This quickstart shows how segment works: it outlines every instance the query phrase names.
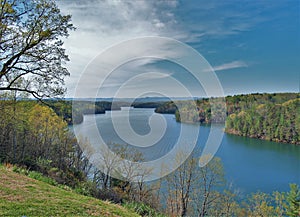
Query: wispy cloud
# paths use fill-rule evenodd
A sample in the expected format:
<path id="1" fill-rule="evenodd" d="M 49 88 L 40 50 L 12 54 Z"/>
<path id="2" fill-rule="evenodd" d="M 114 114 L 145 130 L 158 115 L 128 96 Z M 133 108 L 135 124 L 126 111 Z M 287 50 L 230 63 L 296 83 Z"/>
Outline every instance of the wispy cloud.
<path id="1" fill-rule="evenodd" d="M 231 69 L 240 68 L 248 67 L 248 64 L 243 61 L 235 61 L 227 63 L 217 66 L 215 66 L 213 67 L 214 71 L 222 71 Z"/>
<path id="2" fill-rule="evenodd" d="M 178 6 L 177 0 L 171 1 L 150 1 L 146 0 L 130 1 L 99 0 L 83 1 L 79 0 L 69 1 L 60 0 L 58 3 L 63 13 L 72 14 L 72 21 L 77 28 L 77 30 L 71 33 L 69 37 L 65 42 L 65 47 L 71 60 L 67 66 L 71 73 L 71 77 L 66 82 L 68 89 L 68 94 L 71 96 L 80 75 L 90 61 L 104 50 L 117 43 L 134 38 L 146 36 L 160 36 L 171 37 L 184 41 L 188 36 L 187 32 L 182 29 L 177 27 L 177 21 L 173 10 Z M 114 56 L 109 61 L 116 62 L 118 57 Z M 168 49 L 164 49 L 165 56 L 170 55 Z M 129 50 L 122 50 L 121 53 L 132 52 L 136 52 Z M 162 44 L 161 48 L 165 47 Z M 145 64 L 149 63 L 146 60 Z"/>
<path id="3" fill-rule="evenodd" d="M 87 1 L 77 0 L 58 0 L 58 3 L 63 13 L 72 14 L 72 21 L 77 28 L 77 30 L 71 33 L 64 45 L 71 60 L 67 66 L 72 75 L 66 82 L 68 89 L 68 95 L 72 96 L 76 84 L 81 74 L 90 61 L 104 50 L 113 45 L 122 41 L 145 36 L 157 36 L 170 37 L 187 43 L 190 42 L 200 43 L 213 38 L 225 37 L 247 31 L 259 23 L 265 21 L 262 11 L 270 5 L 269 2 L 261 3 L 251 1 L 247 2 L 247 10 L 241 10 L 243 7 L 239 1 L 188 1 L 184 2 L 177 0 L 170 0 L 166 1 L 156 0 L 91 0 Z M 248 65 L 242 61 L 234 61 L 214 67 L 215 71 L 226 70 L 236 68 L 247 67 Z M 149 65 L 149 60 L 145 60 L 144 62 L 140 61 L 138 66 L 131 64 L 126 69 L 128 75 L 138 68 Z M 159 49 L 164 48 L 165 56 L 180 55 L 180 52 L 171 50 L 166 46 L 162 45 Z M 117 62 L 118 57 L 113 55 L 110 59 L 111 62 Z M 119 51 L 123 53 L 134 51 L 128 50 Z M 111 84 L 117 84 L 119 77 Z M 99 72 L 99 78 L 103 75 Z"/>

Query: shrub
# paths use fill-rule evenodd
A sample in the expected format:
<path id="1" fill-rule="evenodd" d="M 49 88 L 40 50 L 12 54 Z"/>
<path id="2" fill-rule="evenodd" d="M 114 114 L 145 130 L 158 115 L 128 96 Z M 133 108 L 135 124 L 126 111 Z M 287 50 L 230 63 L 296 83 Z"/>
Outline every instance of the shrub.
<path id="1" fill-rule="evenodd" d="M 51 185 L 57 186 L 58 184 L 54 179 L 44 176 L 43 174 L 35 171 L 30 171 L 28 175 L 28 177 L 41 181 L 47 183 Z"/>
<path id="2" fill-rule="evenodd" d="M 135 202 L 125 202 L 123 206 L 126 208 L 131 210 L 135 212 L 144 217 L 149 217 L 147 216 L 156 217 L 162 217 L 166 216 L 160 213 L 159 213 L 155 210 L 149 206 L 143 203 Z"/>

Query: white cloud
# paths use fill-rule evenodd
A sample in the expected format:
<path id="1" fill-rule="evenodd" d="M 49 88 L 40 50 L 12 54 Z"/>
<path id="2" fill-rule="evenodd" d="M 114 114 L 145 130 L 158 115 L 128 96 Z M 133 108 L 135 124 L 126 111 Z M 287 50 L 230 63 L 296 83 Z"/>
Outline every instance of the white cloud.
<path id="1" fill-rule="evenodd" d="M 68 96 L 72 97 L 76 85 L 81 74 L 89 63 L 99 54 L 104 50 L 117 43 L 134 38 L 146 36 L 157 36 L 170 37 L 185 42 L 197 42 L 210 37 L 221 37 L 239 33 L 250 29 L 250 28 L 263 20 L 260 14 L 261 10 L 256 8 L 263 8 L 267 4 L 256 7 L 254 3 L 249 3 L 249 7 L 253 5 L 253 10 L 239 11 L 235 2 L 210 1 L 193 2 L 180 2 L 176 0 L 171 1 L 149 0 L 91 0 L 87 1 L 77 0 L 58 0 L 59 7 L 63 13 L 72 15 L 72 22 L 78 30 L 71 32 L 64 45 L 71 60 L 67 66 L 71 74 L 70 78 L 65 81 L 68 88 Z M 216 71 L 242 67 L 247 67 L 247 63 L 240 61 L 235 61 L 214 67 Z M 179 51 L 170 50 L 167 45 L 161 45 L 162 56 L 170 56 L 181 55 Z M 139 65 L 130 64 L 131 68 L 126 68 L 128 75 L 133 71 L 137 71 L 136 68 L 149 64 L 149 62 L 154 60 L 148 60 L 138 62 Z M 105 64 L 112 64 L 118 61 L 118 56 L 111 56 L 109 61 Z M 137 52 L 130 50 L 122 50 L 121 53 Z M 118 84 L 117 77 L 112 84 L 106 84 L 111 85 Z M 100 71 L 98 76 L 103 76 Z"/>
<path id="2" fill-rule="evenodd" d="M 104 50 L 113 45 L 122 41 L 145 36 L 169 36 L 181 40 L 188 37 L 184 31 L 176 27 L 176 20 L 173 11 L 177 5 L 177 1 L 150 1 L 146 0 L 132 1 L 97 0 L 87 1 L 64 1 L 60 0 L 58 3 L 63 13 L 72 15 L 72 21 L 76 28 L 76 31 L 70 33 L 70 37 L 66 40 L 64 45 L 71 60 L 67 66 L 71 73 L 71 77 L 65 81 L 68 88 L 68 95 L 72 96 L 74 88 L 80 75 L 90 61 Z M 111 57 L 112 62 L 117 61 L 116 57 Z M 119 51 L 122 52 L 132 52 L 129 50 Z M 168 52 L 166 48 L 164 52 Z"/>
<path id="3" fill-rule="evenodd" d="M 217 66 L 215 66 L 213 67 L 214 71 L 220 71 L 227 70 L 231 69 L 240 68 L 248 67 L 248 63 L 247 65 L 244 61 L 235 61 L 227 63 Z"/>

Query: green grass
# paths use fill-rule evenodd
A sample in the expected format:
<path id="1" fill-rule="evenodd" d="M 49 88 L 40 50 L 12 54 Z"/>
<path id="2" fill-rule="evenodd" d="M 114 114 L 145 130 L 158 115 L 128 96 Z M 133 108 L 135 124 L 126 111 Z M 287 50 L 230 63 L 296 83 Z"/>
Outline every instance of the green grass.
<path id="1" fill-rule="evenodd" d="M 0 216 L 19 216 L 17 217 L 25 216 L 29 217 L 36 216 L 78 216 L 82 217 L 87 216 L 126 216 L 131 217 L 138 216 L 137 214 L 121 206 L 104 201 L 99 200 L 94 198 L 81 195 L 69 190 L 65 190 L 41 181 L 36 180 L 26 176 L 13 172 L 12 168 L 8 169 L 4 166 L 0 166 Z"/>
<path id="2" fill-rule="evenodd" d="M 161 217 L 166 217 L 166 215 L 159 213 L 149 206 L 145 204 L 136 202 L 129 202 L 124 204 L 124 207 L 129 208 L 127 209 L 132 210 L 137 213 L 141 215 L 142 216 Z"/>

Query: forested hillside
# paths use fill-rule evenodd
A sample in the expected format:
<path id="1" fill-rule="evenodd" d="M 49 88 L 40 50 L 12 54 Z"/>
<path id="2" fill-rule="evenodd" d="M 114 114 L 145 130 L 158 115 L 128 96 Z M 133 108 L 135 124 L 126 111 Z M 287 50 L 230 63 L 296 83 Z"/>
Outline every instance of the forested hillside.
<path id="1" fill-rule="evenodd" d="M 300 98 L 296 99 L 290 100 L 280 104 L 274 103 L 270 103 L 257 105 L 250 108 L 235 112 L 231 114 L 227 117 L 226 126 L 226 132 L 233 134 L 274 141 L 278 142 L 282 142 L 296 144 L 300 144 L 300 121 L 299 108 Z"/>
<path id="2" fill-rule="evenodd" d="M 89 162 L 89 158 L 95 150 L 90 147 L 88 142 L 85 138 L 77 139 L 69 129 L 66 121 L 63 120 L 64 115 L 58 116 L 53 109 L 46 105 L 37 101 L 29 100 L 19 100 L 8 98 L 0 100 L 0 164 L 16 165 L 26 174 L 36 171 L 40 173 L 38 177 L 42 175 L 54 185 L 62 185 L 79 193 L 87 196 L 91 196 L 103 200 L 107 200 L 127 206 L 133 210 L 138 209 L 138 213 L 145 213 L 142 215 L 151 216 L 156 215 L 156 211 L 152 207 L 156 208 L 160 207 L 158 201 L 153 199 L 155 192 L 148 188 L 143 181 L 136 183 L 132 182 L 133 177 L 128 174 L 127 181 L 122 181 L 112 178 L 110 175 L 119 171 L 124 171 L 124 165 L 116 164 L 108 166 L 102 170 L 108 172 L 105 174 L 99 169 L 95 167 Z M 127 152 L 127 150 L 116 145 L 115 152 L 129 159 L 140 159 L 139 153 Z M 12 206 L 3 206 L 1 205 L 7 196 L 5 192 L 3 194 L 3 183 L 0 183 L 0 211 L 2 207 L 8 210 L 4 214 L 12 212 Z M 112 155 L 105 155 L 108 162 L 113 161 Z M 146 176 L 146 172 L 140 174 L 138 170 L 134 172 L 143 177 Z M 23 204 L 17 201 L 14 206 L 19 208 Z M 41 212 L 47 212 L 47 208 L 41 206 Z M 27 205 L 32 208 L 32 204 Z M 132 167 L 132 165 L 125 165 L 126 166 Z M 25 202 L 29 203 L 26 198 Z M 63 103 L 63 107 L 67 104 Z"/>
<path id="3" fill-rule="evenodd" d="M 227 118 L 222 116 L 222 109 L 224 109 L 221 99 L 216 98 L 196 100 L 197 110 L 191 109 L 191 103 L 193 102 L 185 101 L 170 103 L 166 103 L 156 109 L 156 112 L 163 113 L 170 113 L 170 111 L 175 111 L 176 119 L 178 121 L 184 122 L 217 123 L 224 123 L 226 120 L 226 132 L 233 134 L 268 140 L 272 141 L 296 144 L 300 144 L 300 125 L 299 94 L 295 93 L 276 93 L 272 94 L 254 94 L 230 96 L 226 97 L 226 110 Z M 211 104 L 212 102 L 215 107 L 215 113 L 212 115 Z M 182 107 L 180 114 L 175 105 L 179 105 Z"/>

